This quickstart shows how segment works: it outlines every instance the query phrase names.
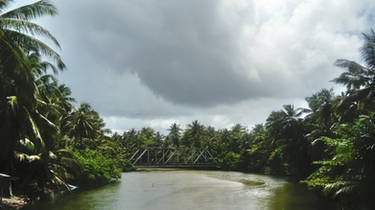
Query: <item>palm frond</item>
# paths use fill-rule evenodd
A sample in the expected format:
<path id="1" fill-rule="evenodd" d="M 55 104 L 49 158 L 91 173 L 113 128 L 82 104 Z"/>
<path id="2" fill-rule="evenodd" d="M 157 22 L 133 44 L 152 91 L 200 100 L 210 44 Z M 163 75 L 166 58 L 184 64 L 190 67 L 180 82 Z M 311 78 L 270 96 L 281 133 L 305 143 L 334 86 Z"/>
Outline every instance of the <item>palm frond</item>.
<path id="1" fill-rule="evenodd" d="M 28 120 L 30 123 L 33 133 L 35 137 L 39 142 L 38 142 L 41 147 L 42 151 L 45 151 L 46 148 L 45 143 L 41 135 L 38 127 L 36 123 L 29 112 L 25 107 L 24 109 L 27 115 L 28 119 Z"/>
<path id="2" fill-rule="evenodd" d="M 368 69 L 365 67 L 353 61 L 352 61 L 345 59 L 337 59 L 335 63 L 336 66 L 343 68 L 347 68 L 349 72 L 353 73 L 354 74 L 364 74 L 368 72 Z"/>
<path id="3" fill-rule="evenodd" d="M 363 33 L 363 35 L 365 39 L 365 43 L 362 47 L 360 51 L 361 51 L 361 54 L 362 58 L 366 63 L 368 67 L 374 69 L 375 67 L 375 33 L 372 29 L 371 32 L 368 34 Z M 375 72 L 371 72 L 374 73 L 375 75 Z"/>
<path id="4" fill-rule="evenodd" d="M 355 187 L 355 186 L 352 182 L 346 181 L 336 181 L 326 185 L 323 190 L 327 193 L 333 193 L 335 197 L 352 192 Z"/>
<path id="5" fill-rule="evenodd" d="M 53 41 L 54 44 L 60 48 L 62 48 L 57 40 L 50 32 L 39 25 L 28 21 L 23 19 L 9 18 L 0 18 L 0 24 L 1 28 L 6 29 L 13 29 L 17 31 L 22 32 L 28 33 L 32 35 L 39 35 L 47 38 Z"/>
<path id="6" fill-rule="evenodd" d="M 64 180 L 62 177 L 60 177 L 59 173 L 54 170 L 51 169 L 50 172 L 52 175 L 52 179 L 56 184 L 64 186 L 68 191 L 70 191 L 70 187 L 68 185 Z"/>
<path id="7" fill-rule="evenodd" d="M 340 76 L 332 80 L 334 82 L 338 84 L 341 84 L 346 85 L 349 90 L 352 89 L 357 89 L 362 88 L 360 87 L 367 84 L 370 82 L 370 78 L 368 76 L 369 69 L 353 61 L 348 60 L 344 59 L 338 59 L 335 63 L 336 66 L 340 67 L 345 68 L 349 71 L 343 72 Z"/>
<path id="8" fill-rule="evenodd" d="M 54 84 L 54 85 L 58 83 L 57 79 L 54 75 L 48 74 L 45 74 L 41 75 L 38 79 L 37 77 L 37 82 L 40 82 L 42 84 Z"/>
<path id="9" fill-rule="evenodd" d="M 5 57 L 0 57 L 0 61 L 3 63 L 7 63 L 10 61 L 8 60 L 13 60 L 17 61 L 18 65 L 26 69 L 29 69 L 29 64 L 25 58 L 25 56 L 24 52 L 19 46 L 15 46 L 14 43 L 11 42 L 6 35 L 5 31 L 1 30 L 0 31 L 0 53 Z"/>
<path id="10" fill-rule="evenodd" d="M 41 119 L 49 125 L 47 126 L 49 126 L 54 129 L 57 130 L 59 129 L 56 125 L 44 116 L 41 114 L 36 110 L 36 112 L 39 118 Z"/>
<path id="11" fill-rule="evenodd" d="M 53 64 L 49 62 L 43 61 L 45 62 L 40 62 L 40 64 L 43 68 L 45 70 L 51 69 L 54 74 L 58 74 L 59 71 L 57 67 Z"/>
<path id="12" fill-rule="evenodd" d="M 49 57 L 50 57 L 56 61 L 58 69 L 62 70 L 66 67 L 60 56 L 60 55 L 47 45 L 41 41 L 31 36 L 21 33 L 17 31 L 9 30 L 4 30 L 5 33 L 8 38 L 9 39 L 15 42 L 20 44 L 23 49 L 30 51 L 34 51 L 36 50 Z"/>
<path id="13" fill-rule="evenodd" d="M 57 10 L 55 6 L 53 4 L 46 0 L 41 0 L 34 3 L 23 6 L 12 10 L 5 13 L 0 16 L 2 18 L 12 18 L 25 19 L 27 20 L 40 17 L 47 14 L 52 16 L 57 14 Z M 6 0 L 4 1 L 7 2 Z"/>

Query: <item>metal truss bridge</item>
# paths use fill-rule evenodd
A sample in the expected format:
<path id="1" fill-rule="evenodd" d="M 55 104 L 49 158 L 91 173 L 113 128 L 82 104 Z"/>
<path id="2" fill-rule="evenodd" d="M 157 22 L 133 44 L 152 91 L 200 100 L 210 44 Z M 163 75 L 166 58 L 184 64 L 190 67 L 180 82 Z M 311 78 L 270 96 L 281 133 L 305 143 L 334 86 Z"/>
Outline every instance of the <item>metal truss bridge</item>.
<path id="1" fill-rule="evenodd" d="M 131 157 L 130 160 L 135 167 L 148 167 L 171 168 L 203 168 L 201 169 L 217 168 L 217 164 L 216 160 L 212 155 L 207 149 L 197 149 L 175 148 L 168 148 L 152 147 L 137 150 Z"/>

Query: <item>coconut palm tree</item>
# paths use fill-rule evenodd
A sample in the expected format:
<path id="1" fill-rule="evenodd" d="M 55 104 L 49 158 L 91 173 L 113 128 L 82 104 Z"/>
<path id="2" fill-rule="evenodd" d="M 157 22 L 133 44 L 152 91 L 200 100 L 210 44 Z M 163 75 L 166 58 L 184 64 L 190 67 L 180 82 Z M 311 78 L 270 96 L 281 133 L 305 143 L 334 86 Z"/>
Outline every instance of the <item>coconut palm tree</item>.
<path id="1" fill-rule="evenodd" d="M 168 138 L 174 146 L 178 147 L 180 143 L 179 141 L 181 136 L 181 129 L 179 125 L 175 123 L 173 123 L 168 130 L 169 131 Z"/>
<path id="2" fill-rule="evenodd" d="M 13 152 L 20 139 L 27 137 L 31 139 L 40 152 L 46 154 L 47 150 L 38 125 L 38 121 L 47 119 L 36 110 L 37 98 L 37 89 L 35 81 L 35 70 L 36 64 L 34 55 L 35 53 L 50 57 L 56 61 L 58 69 L 62 70 L 65 66 L 60 57 L 52 48 L 34 37 L 34 35 L 43 36 L 53 41 L 56 46 L 60 47 L 56 39 L 44 28 L 34 23 L 29 20 L 46 15 L 56 15 L 56 9 L 52 4 L 44 0 L 40 1 L 11 10 L 6 9 L 12 0 L 0 0 L 0 118 L 4 123 L 0 123 L 0 138 L 2 147 L 0 149 L 0 170 L 7 173 L 11 172 L 13 156 Z M 43 66 L 48 64 L 40 64 Z"/>
<path id="3" fill-rule="evenodd" d="M 187 125 L 187 128 L 181 138 L 181 143 L 186 146 L 192 147 L 199 148 L 201 147 L 201 143 L 203 136 L 205 127 L 196 120 L 195 119 L 192 123 Z"/>
<path id="4" fill-rule="evenodd" d="M 272 153 L 269 158 L 271 160 L 276 160 L 277 165 L 282 164 L 283 160 L 288 164 L 287 171 L 295 176 L 305 176 L 310 166 L 310 161 L 308 155 L 308 143 L 304 136 L 304 129 L 303 122 L 301 117 L 305 110 L 300 108 L 295 109 L 293 105 L 284 105 L 283 110 L 272 112 L 267 119 L 266 125 L 273 139 L 272 145 L 275 147 L 275 152 Z M 279 157 L 282 160 L 278 160 Z"/>
<path id="5" fill-rule="evenodd" d="M 104 130 L 105 124 L 96 111 L 92 109 L 90 105 L 86 103 L 82 103 L 79 108 L 68 115 L 64 121 L 65 121 L 62 127 L 62 133 L 66 134 L 73 139 L 73 147 L 81 149 L 93 145 L 87 145 L 96 143 L 92 141 L 108 132 L 105 128 Z"/>
<path id="6" fill-rule="evenodd" d="M 333 126 L 337 121 L 337 116 L 335 107 L 337 106 L 339 99 L 334 93 L 332 89 L 323 89 L 309 97 L 304 98 L 308 102 L 309 109 L 304 109 L 307 114 L 305 118 L 305 122 L 310 125 L 312 131 L 310 136 L 316 136 L 318 137 L 323 135 L 326 136 L 332 136 L 332 130 Z"/>
<path id="7" fill-rule="evenodd" d="M 345 85 L 347 88 L 346 94 L 341 101 L 337 109 L 342 113 L 348 112 L 346 110 L 351 110 L 356 111 L 353 118 L 357 116 L 367 110 L 370 111 L 375 111 L 375 33 L 372 29 L 371 32 L 367 34 L 364 33 L 363 35 L 365 43 L 360 50 L 362 59 L 363 59 L 364 63 L 363 65 L 356 62 L 344 59 L 338 59 L 335 64 L 339 67 L 345 68 L 347 71 L 343 72 L 340 76 L 334 79 L 333 82 Z M 347 119 L 343 121 L 349 121 L 354 119 Z M 341 117 L 345 119 L 345 116 Z"/>
<path id="8" fill-rule="evenodd" d="M 298 126 L 298 122 L 299 124 L 302 114 L 307 110 L 300 108 L 295 109 L 293 105 L 289 104 L 287 105 L 283 105 L 283 110 L 277 111 L 273 111 L 269 116 L 266 121 L 266 126 L 271 129 L 271 133 L 273 129 L 275 133 L 273 133 L 274 136 L 278 136 L 282 133 L 286 132 L 288 136 L 292 134 L 290 131 L 295 131 Z"/>

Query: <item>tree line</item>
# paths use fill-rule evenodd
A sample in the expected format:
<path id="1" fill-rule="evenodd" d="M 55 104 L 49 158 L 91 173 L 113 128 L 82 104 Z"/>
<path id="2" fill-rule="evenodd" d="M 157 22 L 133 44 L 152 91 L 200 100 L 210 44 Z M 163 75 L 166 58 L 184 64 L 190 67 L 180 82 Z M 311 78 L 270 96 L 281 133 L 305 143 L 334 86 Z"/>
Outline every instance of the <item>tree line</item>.
<path id="1" fill-rule="evenodd" d="M 150 128 L 144 128 L 138 131 L 134 129 L 125 132 L 121 135 L 116 133 L 112 136 L 117 142 L 121 142 L 125 150 L 125 157 L 129 158 L 138 148 L 158 147 L 207 148 L 216 157 L 221 169 L 260 173 L 283 176 L 288 176 L 305 184 L 312 190 L 337 201 L 346 209 L 370 209 L 375 207 L 373 196 L 375 191 L 375 69 L 375 34 L 373 30 L 367 34 L 363 34 L 364 44 L 360 50 L 363 64 L 344 59 L 338 59 L 335 65 L 346 70 L 331 81 L 345 86 L 346 90 L 340 94 L 335 94 L 333 89 L 323 89 L 305 99 L 309 108 L 297 108 L 290 104 L 284 105 L 281 109 L 270 113 L 265 123 L 256 125 L 250 131 L 238 124 L 229 129 L 216 129 L 210 126 L 205 126 L 197 121 L 193 121 L 183 130 L 180 125 L 173 123 L 168 130 L 168 134 L 164 136 Z"/>

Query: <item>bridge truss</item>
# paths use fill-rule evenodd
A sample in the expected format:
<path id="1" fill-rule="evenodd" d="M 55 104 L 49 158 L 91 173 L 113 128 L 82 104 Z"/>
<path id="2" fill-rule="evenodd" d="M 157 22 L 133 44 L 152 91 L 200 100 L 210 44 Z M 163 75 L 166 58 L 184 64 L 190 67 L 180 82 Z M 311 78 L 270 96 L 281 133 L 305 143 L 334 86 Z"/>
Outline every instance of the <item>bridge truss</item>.
<path id="1" fill-rule="evenodd" d="M 175 148 L 168 148 L 152 147 L 137 150 L 131 157 L 130 160 L 134 166 L 139 167 L 145 167 L 180 168 L 216 168 L 217 164 L 216 160 L 212 155 L 207 149 L 197 149 Z"/>

